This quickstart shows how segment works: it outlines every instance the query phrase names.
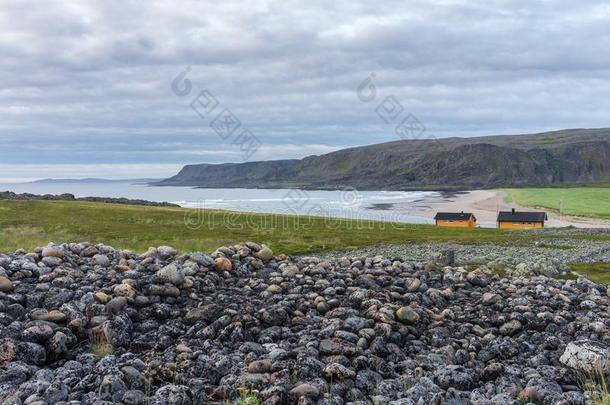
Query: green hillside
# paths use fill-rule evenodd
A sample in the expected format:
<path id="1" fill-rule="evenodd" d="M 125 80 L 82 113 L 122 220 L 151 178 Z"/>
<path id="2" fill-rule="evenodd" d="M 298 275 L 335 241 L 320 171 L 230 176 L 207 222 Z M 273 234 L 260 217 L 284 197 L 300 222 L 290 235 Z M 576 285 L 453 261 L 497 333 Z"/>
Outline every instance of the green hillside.
<path id="1" fill-rule="evenodd" d="M 610 219 L 610 187 L 572 187 L 570 188 L 534 188 L 512 189 L 506 190 L 508 201 L 513 202 L 525 206 L 551 210 L 567 215 Z"/>

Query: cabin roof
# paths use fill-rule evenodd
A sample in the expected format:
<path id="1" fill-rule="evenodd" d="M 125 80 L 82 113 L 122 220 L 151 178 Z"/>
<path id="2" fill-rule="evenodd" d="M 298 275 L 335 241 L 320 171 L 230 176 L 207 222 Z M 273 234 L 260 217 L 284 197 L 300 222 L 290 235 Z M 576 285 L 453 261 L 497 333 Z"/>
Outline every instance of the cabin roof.
<path id="1" fill-rule="evenodd" d="M 467 221 L 471 219 L 471 218 L 475 220 L 476 222 L 476 217 L 471 213 L 466 213 L 462 212 L 458 213 L 446 212 L 439 212 L 435 215 L 434 219 L 437 220 L 450 220 Z"/>
<path id="2" fill-rule="evenodd" d="M 500 211 L 498 215 L 497 222 L 543 222 L 548 219 L 546 212 L 529 212 L 517 211 L 514 210 L 510 211 Z"/>

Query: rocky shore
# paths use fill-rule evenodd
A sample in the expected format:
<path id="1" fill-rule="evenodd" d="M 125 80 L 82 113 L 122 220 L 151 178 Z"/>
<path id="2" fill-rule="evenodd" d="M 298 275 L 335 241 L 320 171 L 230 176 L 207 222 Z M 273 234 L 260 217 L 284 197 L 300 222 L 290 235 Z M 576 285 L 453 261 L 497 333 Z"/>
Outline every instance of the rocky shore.
<path id="1" fill-rule="evenodd" d="M 65 193 L 56 195 L 54 194 L 47 194 L 41 195 L 29 193 L 17 193 L 9 191 L 0 191 L 0 200 L 21 201 L 49 200 L 70 201 L 77 201 L 96 202 L 120 204 L 171 207 L 179 207 L 179 205 L 167 202 L 157 202 L 139 199 L 100 197 L 84 197 L 76 198 L 73 194 Z"/>
<path id="2" fill-rule="evenodd" d="M 219 249 L 211 254 L 198 253 L 180 254 L 170 247 L 150 248 L 144 255 L 86 243 L 51 245 L 29 252 L 21 251 L 0 256 L 0 403 L 5 404 L 304 404 L 495 404 L 582 404 L 593 395 L 583 381 L 597 369 L 610 371 L 610 290 L 583 278 L 567 281 L 517 272 L 502 278 L 483 265 L 473 269 L 430 261 L 406 260 L 377 254 L 327 258 L 274 256 L 269 248 L 251 242 Z"/>

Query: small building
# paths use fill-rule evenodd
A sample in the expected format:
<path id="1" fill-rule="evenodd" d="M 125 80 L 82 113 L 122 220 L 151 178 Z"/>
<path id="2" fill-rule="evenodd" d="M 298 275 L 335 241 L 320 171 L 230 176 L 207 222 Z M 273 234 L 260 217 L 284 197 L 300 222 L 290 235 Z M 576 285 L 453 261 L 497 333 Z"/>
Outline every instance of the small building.
<path id="1" fill-rule="evenodd" d="M 509 229 L 522 229 L 543 228 L 545 222 L 548 218 L 546 212 L 530 212 L 516 211 L 514 208 L 510 211 L 500 211 L 498 215 L 497 222 L 498 228 Z"/>
<path id="2" fill-rule="evenodd" d="M 436 226 L 443 227 L 459 227 L 472 228 L 476 226 L 476 217 L 471 213 L 464 213 L 463 211 L 459 213 L 439 212 L 434 217 L 436 222 Z"/>

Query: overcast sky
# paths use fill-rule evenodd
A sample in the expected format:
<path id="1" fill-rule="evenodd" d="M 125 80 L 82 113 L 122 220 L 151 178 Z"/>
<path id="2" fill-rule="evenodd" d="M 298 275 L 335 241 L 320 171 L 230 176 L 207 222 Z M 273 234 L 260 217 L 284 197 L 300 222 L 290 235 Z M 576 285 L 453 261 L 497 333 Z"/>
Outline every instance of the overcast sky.
<path id="1" fill-rule="evenodd" d="M 375 110 L 386 97 L 393 97 L 403 107 L 398 119 L 412 115 L 427 129 L 423 136 L 466 136 L 525 133 L 564 128 L 607 127 L 610 108 L 610 6 L 601 1 L 554 0 L 550 1 L 437 0 L 415 1 L 192 1 L 58 1 L 5 1 L 0 4 L 0 177 L 161 177 L 172 174 L 186 163 L 298 158 L 351 146 L 397 140 L 394 122 L 386 123 Z M 209 124 L 227 108 L 241 124 L 234 133 L 220 135 Z M 215 108 L 200 117 L 190 106 L 203 89 L 213 96 Z M 357 87 L 371 76 L 375 98 L 358 96 Z M 178 77 L 174 91 L 172 81 L 188 67 L 186 82 Z M 249 139 L 239 136 L 246 129 Z"/>

